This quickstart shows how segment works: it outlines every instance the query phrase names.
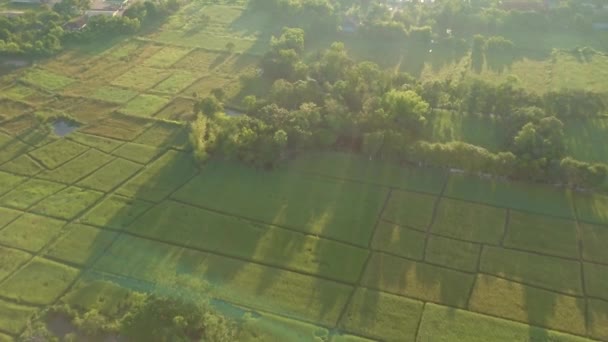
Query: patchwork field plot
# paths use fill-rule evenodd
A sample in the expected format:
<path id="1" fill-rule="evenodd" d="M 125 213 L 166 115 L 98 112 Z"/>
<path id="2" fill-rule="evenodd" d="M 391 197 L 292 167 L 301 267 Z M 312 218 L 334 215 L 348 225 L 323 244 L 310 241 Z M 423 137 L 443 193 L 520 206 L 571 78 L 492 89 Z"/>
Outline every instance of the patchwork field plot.
<path id="1" fill-rule="evenodd" d="M 43 200 L 34 206 L 31 210 L 32 212 L 68 220 L 75 218 L 80 213 L 92 205 L 103 196 L 103 193 L 73 186 L 65 189 Z"/>
<path id="2" fill-rule="evenodd" d="M 119 196 L 112 196 L 105 199 L 90 211 L 83 216 L 81 222 L 101 227 L 105 227 L 119 230 L 125 228 L 130 224 L 140 215 L 153 206 L 153 205 L 147 202 Z"/>
<path id="3" fill-rule="evenodd" d="M 125 159 L 131 161 L 142 164 L 146 164 L 160 155 L 165 151 L 159 148 L 154 147 L 135 143 L 127 143 L 116 149 L 113 153 L 114 155 Z"/>
<path id="4" fill-rule="evenodd" d="M 171 94 L 176 94 L 186 88 L 194 82 L 197 78 L 197 76 L 191 72 L 176 72 L 150 90 L 153 92 L 157 92 Z"/>
<path id="5" fill-rule="evenodd" d="M 153 116 L 156 112 L 163 108 L 169 101 L 167 98 L 162 97 L 154 95 L 142 94 L 136 97 L 132 100 L 128 102 L 125 106 L 120 109 L 120 111 L 126 114 L 145 117 Z"/>
<path id="6" fill-rule="evenodd" d="M 43 89 L 52 91 L 61 89 L 69 85 L 75 81 L 68 77 L 57 74 L 41 69 L 31 69 L 20 79 L 27 83 Z"/>
<path id="7" fill-rule="evenodd" d="M 383 219 L 397 224 L 403 226 L 411 227 L 419 230 L 426 231 L 432 222 L 434 209 L 437 201 L 436 197 L 427 195 L 400 191 L 393 191 L 390 196 L 389 200 L 383 213 Z"/>
<path id="8" fill-rule="evenodd" d="M 170 72 L 166 70 L 147 67 L 136 67 L 116 79 L 112 83 L 112 85 L 129 88 L 140 91 L 144 91 L 155 86 L 170 75 Z"/>
<path id="9" fill-rule="evenodd" d="M 138 95 L 138 93 L 134 91 L 122 88 L 115 87 L 111 86 L 105 86 L 97 89 L 91 96 L 92 98 L 110 102 L 118 103 L 122 104 L 127 102 Z"/>
<path id="10" fill-rule="evenodd" d="M 55 238 L 62 233 L 62 229 L 66 222 L 41 216 L 29 214 L 24 214 L 0 231 L 0 243 L 13 247 L 33 252 L 38 252 Z"/>
<path id="11" fill-rule="evenodd" d="M 84 187 L 104 192 L 108 192 L 132 176 L 140 170 L 141 166 L 137 164 L 121 158 L 116 158 L 109 163 L 102 167 L 97 171 L 79 182 L 78 185 Z"/>
<path id="12" fill-rule="evenodd" d="M 29 319 L 37 310 L 37 308 L 18 305 L 0 300 L 0 330 L 12 334 L 17 334 L 21 332 L 23 328 L 27 325 Z M 1 337 L 0 341 L 2 341 Z"/>
<path id="13" fill-rule="evenodd" d="M 112 242 L 116 235 L 116 233 L 103 230 L 89 226 L 78 224 L 74 224 L 65 228 L 66 232 L 46 253 L 48 256 L 74 264 L 79 265 L 86 265 L 96 260 Z"/>
<path id="14" fill-rule="evenodd" d="M 29 155 L 49 169 L 54 169 L 66 162 L 85 152 L 87 147 L 68 140 L 61 139 L 44 146 L 29 153 Z"/>
<path id="15" fill-rule="evenodd" d="M 31 254 L 16 249 L 5 247 L 0 247 L 0 281 L 4 280 L 8 276 L 25 263 L 32 258 Z"/>
<path id="16" fill-rule="evenodd" d="M 375 249 L 401 256 L 408 259 L 421 260 L 424 258 L 424 252 L 426 235 L 418 231 L 395 225 L 384 222 L 379 222 L 375 230 L 375 234 L 373 238 L 372 247 Z"/>
<path id="17" fill-rule="evenodd" d="M 43 172 L 37 176 L 39 178 L 64 183 L 74 183 L 90 174 L 99 168 L 111 161 L 112 157 L 109 155 L 94 149 L 91 149 L 61 166 L 53 170 Z"/>
<path id="18" fill-rule="evenodd" d="M 48 181 L 35 179 L 31 179 L 17 186 L 13 187 L 13 190 L 0 197 L 0 205 L 24 210 L 37 203 L 47 197 L 61 190 L 66 187 L 65 185 Z"/>
<path id="19" fill-rule="evenodd" d="M 139 118 L 117 114 L 116 114 L 106 117 L 82 129 L 80 132 L 117 140 L 129 141 L 135 138 L 151 124 L 151 123 L 144 118 Z"/>

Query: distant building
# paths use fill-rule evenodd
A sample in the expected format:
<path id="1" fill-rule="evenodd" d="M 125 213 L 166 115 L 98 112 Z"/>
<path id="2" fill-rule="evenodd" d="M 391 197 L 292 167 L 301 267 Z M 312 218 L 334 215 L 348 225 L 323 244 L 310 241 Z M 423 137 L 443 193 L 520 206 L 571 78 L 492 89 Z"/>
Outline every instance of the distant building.
<path id="1" fill-rule="evenodd" d="M 93 0 L 89 9 L 84 13 L 88 17 L 100 15 L 115 16 L 119 14 L 126 8 L 128 4 L 128 0 Z"/>
<path id="2" fill-rule="evenodd" d="M 75 19 L 63 25 L 64 30 L 71 31 L 77 31 L 81 30 L 86 27 L 87 23 L 87 18 L 86 16 L 82 16 L 80 17 Z"/>

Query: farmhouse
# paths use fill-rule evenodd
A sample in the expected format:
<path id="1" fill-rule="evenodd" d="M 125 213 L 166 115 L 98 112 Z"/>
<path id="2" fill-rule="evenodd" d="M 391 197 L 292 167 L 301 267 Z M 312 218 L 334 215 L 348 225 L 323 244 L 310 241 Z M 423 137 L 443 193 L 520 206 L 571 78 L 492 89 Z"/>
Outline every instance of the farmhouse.
<path id="1" fill-rule="evenodd" d="M 87 17 L 96 16 L 98 15 L 115 16 L 122 12 L 121 11 L 125 9 L 128 4 L 128 0 L 95 0 L 91 2 L 91 8 L 85 12 Z"/>

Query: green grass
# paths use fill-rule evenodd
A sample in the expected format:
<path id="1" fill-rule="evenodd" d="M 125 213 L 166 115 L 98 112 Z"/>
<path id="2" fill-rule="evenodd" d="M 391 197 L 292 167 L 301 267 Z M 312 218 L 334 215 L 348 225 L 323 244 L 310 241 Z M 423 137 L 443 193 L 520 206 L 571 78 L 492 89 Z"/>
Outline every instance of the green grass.
<path id="1" fill-rule="evenodd" d="M 377 225 L 372 242 L 372 248 L 401 256 L 409 259 L 422 260 L 424 256 L 425 241 L 426 235 L 418 231 L 381 221 Z"/>
<path id="2" fill-rule="evenodd" d="M 92 205 L 100 198 L 103 196 L 103 193 L 73 186 L 65 189 L 51 196 L 40 202 L 31 209 L 32 212 L 68 220 L 75 218 L 79 214 Z"/>
<path id="3" fill-rule="evenodd" d="M 360 288 L 358 288 L 352 298 L 341 323 L 341 327 L 348 331 L 384 341 L 415 341 L 417 328 L 423 309 L 423 303 L 421 302 L 381 292 Z"/>
<path id="4" fill-rule="evenodd" d="M 410 227 L 424 231 L 427 230 L 432 221 L 435 204 L 437 200 L 435 196 L 399 191 L 393 191 L 385 209 L 382 214 L 383 218 L 397 224 Z"/>
<path id="5" fill-rule="evenodd" d="M 377 160 L 370 161 L 366 158 L 353 154 L 329 152 L 327 153 L 313 153 L 300 156 L 290 163 L 290 167 L 300 171 L 350 180 L 353 180 L 394 187 L 405 190 L 419 191 L 434 194 L 440 194 L 445 179 L 445 175 L 444 171 L 437 169 L 430 169 L 408 168 L 400 167 L 392 162 L 384 162 Z"/>
<path id="6" fill-rule="evenodd" d="M 172 66 L 174 64 L 189 53 L 192 50 L 190 49 L 168 46 L 163 48 L 149 58 L 145 60 L 143 64 L 150 67 L 157 67 L 164 68 Z"/>
<path id="7" fill-rule="evenodd" d="M 376 220 L 387 194 L 386 190 L 361 184 L 338 182 L 308 177 L 282 169 L 270 172 L 258 170 L 234 163 L 210 162 L 205 166 L 200 174 L 174 194 L 173 197 L 184 202 L 235 214 L 268 223 L 289 227 L 307 233 L 333 238 L 367 247 Z"/>
<path id="8" fill-rule="evenodd" d="M 505 341 L 535 342 L 540 341 L 565 342 L 581 342 L 590 341 L 584 338 L 544 329 L 537 327 L 463 310 L 427 303 L 423 313 L 417 341 L 422 342 L 472 342 Z"/>
<path id="9" fill-rule="evenodd" d="M 51 304 L 62 293 L 77 276 L 79 270 L 57 263 L 36 257 L 32 262 L 28 264 L 3 283 L 0 286 L 0 293 L 7 298 L 32 304 Z"/>
<path id="10" fill-rule="evenodd" d="M 572 205 L 572 194 L 570 190 L 556 188 L 549 185 L 543 185 L 530 183 L 518 182 L 494 181 L 480 178 L 475 176 L 451 174 L 445 193 L 446 196 L 503 207 L 541 214 L 548 215 L 570 219 L 574 219 L 574 211 Z"/>
<path id="11" fill-rule="evenodd" d="M 606 241 L 608 241 L 608 229 L 607 227 L 582 224 L 580 227 L 580 235 L 582 243 L 582 256 L 584 260 L 608 264 L 608 250 L 606 247 Z"/>
<path id="12" fill-rule="evenodd" d="M 56 74 L 42 69 L 32 68 L 20 79 L 25 82 L 49 91 L 56 91 L 66 87 L 75 81 L 74 79 L 61 75 Z"/>
<path id="13" fill-rule="evenodd" d="M 256 224 L 232 217 L 218 214 L 170 201 L 166 201 L 148 211 L 126 229 L 131 232 L 156 239 L 211 251 L 311 274 L 356 284 L 368 255 L 366 250 L 312 236 L 308 236 L 283 229 Z M 172 230 L 166 230 L 170 226 Z"/>
<path id="14" fill-rule="evenodd" d="M 0 170 L 25 176 L 33 176 L 39 173 L 43 169 L 40 165 L 27 155 L 22 155 L 0 166 Z"/>
<path id="15" fill-rule="evenodd" d="M 239 305 L 243 305 L 262 310 L 270 310 L 276 314 L 289 316 L 298 319 L 317 322 L 323 325 L 335 325 L 351 291 L 351 287 L 309 276 L 227 258 L 190 251 L 156 242 L 130 237 L 122 236 L 96 264 L 97 269 L 144 280 L 153 281 L 175 274 L 194 274 L 208 281 L 213 285 L 212 296 Z"/>
<path id="16" fill-rule="evenodd" d="M 172 147 L 180 149 L 184 149 L 189 145 L 188 134 L 188 130 L 186 125 L 163 122 L 158 122 L 152 126 L 133 141 L 137 143 L 157 147 Z"/>
<path id="17" fill-rule="evenodd" d="M 124 159 L 116 158 L 116 159 L 107 164 L 99 169 L 94 173 L 80 181 L 78 185 L 83 187 L 105 192 L 109 192 L 123 182 L 132 176 L 142 168 L 140 165 Z"/>
<path id="18" fill-rule="evenodd" d="M 66 187 L 65 185 L 48 181 L 36 179 L 32 179 L 15 187 L 14 187 L 12 191 L 0 197 L 0 205 L 25 210 L 42 200 Z"/>
<path id="19" fill-rule="evenodd" d="M 608 225 L 608 196 L 594 193 L 577 193 L 575 196 L 576 207 L 579 220 L 590 223 Z"/>
<path id="20" fill-rule="evenodd" d="M 486 116 L 464 115 L 459 113 L 446 111 L 441 111 L 434 114 L 430 119 L 427 128 L 430 132 L 426 133 L 430 136 L 430 141 L 440 142 L 462 141 L 471 144 L 483 147 L 492 151 L 498 151 L 503 149 L 504 134 L 504 130 L 500 124 L 493 118 Z"/>
<path id="21" fill-rule="evenodd" d="M 84 146 L 66 139 L 61 139 L 30 152 L 29 155 L 42 163 L 46 167 L 50 169 L 54 169 L 68 161 L 85 152 L 88 148 Z"/>
<path id="22" fill-rule="evenodd" d="M 106 153 L 110 153 L 124 143 L 124 142 L 92 135 L 76 132 L 72 132 L 67 138 L 71 140 L 75 141 L 86 146 L 92 147 Z"/>
<path id="23" fill-rule="evenodd" d="M 119 157 L 135 162 L 142 164 L 146 164 L 148 163 L 162 153 L 165 150 L 149 146 L 133 143 L 126 143 L 113 152 L 113 154 Z"/>
<path id="24" fill-rule="evenodd" d="M 41 250 L 63 232 L 63 228 L 66 222 L 41 216 L 29 214 L 25 214 L 0 231 L 0 242 L 6 245 L 26 250 L 32 252 L 37 252 Z"/>
<path id="25" fill-rule="evenodd" d="M 588 312 L 590 325 L 588 331 L 591 337 L 596 339 L 603 340 L 608 340 L 608 302 L 595 299 L 588 299 L 587 306 Z"/>
<path id="26" fill-rule="evenodd" d="M 585 326 L 584 299 L 562 295 L 556 293 L 527 286 L 486 275 L 479 275 L 472 294 L 469 306 L 470 310 L 546 328 L 559 330 L 583 336 L 586 332 Z"/>
<path id="27" fill-rule="evenodd" d="M 187 72 L 178 71 L 167 78 L 150 90 L 150 91 L 171 94 L 176 94 L 180 92 L 192 84 L 197 79 L 197 75 Z"/>
<path id="28" fill-rule="evenodd" d="M 122 112 L 131 115 L 147 117 L 152 116 L 158 111 L 162 109 L 169 101 L 169 99 L 153 95 L 144 94 L 140 94 L 135 98 L 127 103 L 127 104 L 119 110 Z"/>
<path id="29" fill-rule="evenodd" d="M 186 182 L 196 174 L 197 170 L 191 155 L 184 153 L 171 150 L 147 166 L 147 168 L 132 178 L 117 191 L 118 194 L 130 197 L 136 197 L 155 202 L 162 200 Z"/>
<path id="30" fill-rule="evenodd" d="M 479 244 L 455 240 L 438 236 L 430 236 L 426 246 L 425 257 L 425 261 L 435 264 L 470 272 L 476 272 L 481 247 Z"/>
<path id="31" fill-rule="evenodd" d="M 374 253 L 368 265 L 362 280 L 362 286 L 422 300 L 435 302 L 457 307 L 465 307 L 470 290 L 473 285 L 474 276 L 456 271 L 427 264 L 408 260 L 380 253 Z"/>
<path id="32" fill-rule="evenodd" d="M 438 206 L 435 220 L 431 229 L 433 233 L 449 237 L 461 239 L 474 242 L 493 244 L 498 244 L 501 240 L 504 233 L 504 229 L 506 217 L 506 210 L 498 208 L 461 201 L 444 198 L 442 198 Z"/>
<path id="33" fill-rule="evenodd" d="M 582 295 L 583 291 L 581 281 L 581 270 L 580 265 L 577 261 L 545 256 L 495 247 L 485 246 L 482 252 L 480 267 L 481 272 L 495 275 L 534 286 L 540 286 L 565 293 L 577 295 Z"/>
<path id="34" fill-rule="evenodd" d="M 23 182 L 26 178 L 24 177 L 0 171 L 0 195 L 9 191 L 19 184 L 19 183 Z"/>
<path id="35" fill-rule="evenodd" d="M 16 335 L 21 333 L 26 326 L 29 320 L 38 309 L 37 308 L 18 305 L 8 302 L 0 301 L 0 330 Z"/>
<path id="36" fill-rule="evenodd" d="M 239 338 L 239 342 L 282 342 L 286 341 L 303 342 L 326 342 L 330 332 L 327 329 L 307 323 L 265 313 L 257 313 L 254 315 L 246 313 L 242 322 Z"/>
<path id="37" fill-rule="evenodd" d="M 29 260 L 33 256 L 28 253 L 18 250 L 10 248 L 0 246 L 0 281 L 4 280 L 5 278 L 18 268 Z"/>
<path id="38" fill-rule="evenodd" d="M 67 232 L 44 254 L 70 263 L 84 266 L 89 264 L 96 260 L 110 244 L 116 235 L 116 233 L 107 231 L 92 227 L 80 224 L 73 224 L 66 227 Z"/>
<path id="39" fill-rule="evenodd" d="M 109 155 L 94 149 L 90 149 L 81 155 L 53 170 L 43 172 L 37 176 L 39 178 L 64 183 L 76 183 L 81 179 L 89 175 L 112 160 L 112 157 Z"/>
<path id="40" fill-rule="evenodd" d="M 135 117 L 118 114 L 113 114 L 81 129 L 81 132 L 108 138 L 126 141 L 132 140 L 142 132 L 147 126 L 151 125 L 151 122 L 144 118 Z"/>
<path id="41" fill-rule="evenodd" d="M 577 259 L 579 255 L 576 222 L 572 221 L 537 215 L 528 214 L 516 211 L 510 211 L 509 222 L 504 242 L 505 247 L 509 247 L 558 256 L 568 257 Z"/>
<path id="42" fill-rule="evenodd" d="M 131 69 L 117 78 L 112 83 L 112 85 L 133 89 L 139 91 L 144 91 L 153 87 L 170 75 L 170 71 L 146 67 L 138 66 Z"/>
<path id="43" fill-rule="evenodd" d="M 126 227 L 136 219 L 142 213 L 153 206 L 149 203 L 133 199 L 117 196 L 112 196 L 105 199 L 86 214 L 84 216 L 80 221 L 84 223 L 102 227 L 117 229 L 122 229 Z"/>
<path id="44" fill-rule="evenodd" d="M 10 222 L 12 221 L 20 215 L 21 215 L 21 212 L 14 210 L 0 207 L 0 229 L 2 228 Z"/>
<path id="45" fill-rule="evenodd" d="M 112 86 L 104 86 L 96 89 L 90 97 L 95 99 L 115 103 L 122 104 L 127 102 L 139 94 L 135 91 L 131 90 Z"/>
<path id="46" fill-rule="evenodd" d="M 590 263 L 584 263 L 585 286 L 587 295 L 596 297 L 608 301 L 608 277 L 606 276 L 608 273 L 608 266 Z"/>

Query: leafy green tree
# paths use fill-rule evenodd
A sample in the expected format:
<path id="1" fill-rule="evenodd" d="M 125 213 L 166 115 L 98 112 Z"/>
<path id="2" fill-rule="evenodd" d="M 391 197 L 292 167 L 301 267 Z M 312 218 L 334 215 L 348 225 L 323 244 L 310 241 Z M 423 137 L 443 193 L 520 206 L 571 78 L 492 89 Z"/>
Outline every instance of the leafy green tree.
<path id="1" fill-rule="evenodd" d="M 426 123 L 426 115 L 429 109 L 429 104 L 424 101 L 417 93 L 411 90 L 402 91 L 396 90 L 391 90 L 384 95 L 383 104 L 384 102 L 384 109 L 388 116 L 389 120 L 399 125 L 404 129 L 408 131 L 415 136 L 417 136 Z"/>
<path id="2" fill-rule="evenodd" d="M 486 42 L 485 38 L 481 35 L 475 35 L 473 39 L 473 43 L 471 53 L 471 68 L 477 72 L 481 72 L 484 64 L 484 58 L 486 46 Z"/>

